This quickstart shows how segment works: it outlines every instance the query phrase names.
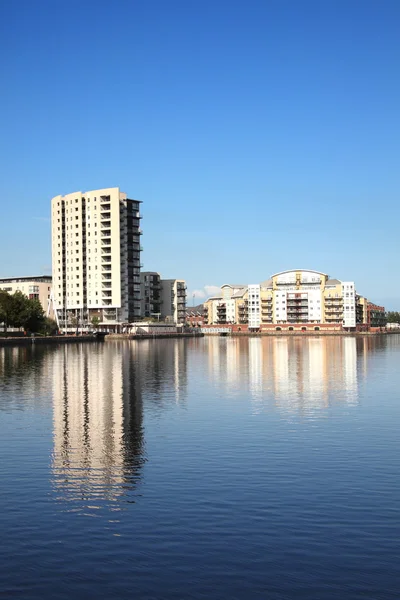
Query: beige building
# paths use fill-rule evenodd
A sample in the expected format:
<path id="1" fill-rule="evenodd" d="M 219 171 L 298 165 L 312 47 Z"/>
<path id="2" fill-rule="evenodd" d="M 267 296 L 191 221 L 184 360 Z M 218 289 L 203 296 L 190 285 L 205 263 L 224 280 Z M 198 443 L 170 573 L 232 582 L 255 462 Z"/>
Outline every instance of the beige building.
<path id="1" fill-rule="evenodd" d="M 0 278 L 0 289 L 8 292 L 12 294 L 19 290 L 29 298 L 39 300 L 45 313 L 47 314 L 51 292 L 52 281 L 52 277 L 43 275 L 44 276 L 30 277 L 22 277 Z M 50 305 L 49 317 L 54 318 L 53 307 Z"/>
<path id="2" fill-rule="evenodd" d="M 140 234 L 140 201 L 130 199 L 117 187 L 84 192 L 77 192 L 62 196 L 55 196 L 51 202 L 53 286 L 54 303 L 61 325 L 67 326 L 73 317 L 83 324 L 88 323 L 94 315 L 99 318 L 102 326 L 114 328 L 120 323 L 135 321 L 140 315 Z"/>

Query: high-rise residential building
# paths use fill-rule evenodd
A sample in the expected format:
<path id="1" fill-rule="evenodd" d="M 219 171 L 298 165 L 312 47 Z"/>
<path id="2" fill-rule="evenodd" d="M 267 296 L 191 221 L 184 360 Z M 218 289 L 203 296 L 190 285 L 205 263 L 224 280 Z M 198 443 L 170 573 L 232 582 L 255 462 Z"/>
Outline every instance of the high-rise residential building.
<path id="1" fill-rule="evenodd" d="M 160 274 L 156 272 L 141 272 L 140 278 L 141 280 L 141 316 L 145 318 L 161 318 L 161 285 Z"/>
<path id="2" fill-rule="evenodd" d="M 128 198 L 126 193 L 121 192 L 117 187 L 84 192 L 77 192 L 62 196 L 56 196 L 51 200 L 52 240 L 52 259 L 54 303 L 61 325 L 67 326 L 72 317 L 85 325 L 94 317 L 99 318 L 101 325 L 112 329 L 121 323 L 135 321 L 140 315 L 140 248 L 140 201 Z"/>
<path id="3" fill-rule="evenodd" d="M 177 323 L 185 323 L 186 305 L 186 282 L 181 279 L 160 279 L 161 287 L 161 317 L 164 321 L 166 319 Z"/>
<path id="4" fill-rule="evenodd" d="M 54 316 L 52 306 L 49 307 L 49 303 L 51 294 L 52 279 L 51 276 L 45 275 L 40 276 L 0 278 L 0 289 L 12 294 L 19 291 L 31 299 L 35 299 L 39 300 L 45 313 L 49 310 L 49 315 L 52 319 Z"/>

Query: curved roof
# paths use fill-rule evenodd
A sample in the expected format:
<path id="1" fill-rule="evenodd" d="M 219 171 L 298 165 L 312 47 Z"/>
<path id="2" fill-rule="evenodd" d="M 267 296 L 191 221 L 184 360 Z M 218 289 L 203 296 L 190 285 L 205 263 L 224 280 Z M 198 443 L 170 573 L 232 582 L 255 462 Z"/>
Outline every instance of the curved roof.
<path id="1" fill-rule="evenodd" d="M 303 272 L 315 273 L 321 275 L 328 277 L 330 277 L 325 273 L 323 273 L 315 270 L 307 269 L 292 269 L 288 270 L 276 273 L 270 277 L 276 277 L 276 276 L 290 273 Z"/>

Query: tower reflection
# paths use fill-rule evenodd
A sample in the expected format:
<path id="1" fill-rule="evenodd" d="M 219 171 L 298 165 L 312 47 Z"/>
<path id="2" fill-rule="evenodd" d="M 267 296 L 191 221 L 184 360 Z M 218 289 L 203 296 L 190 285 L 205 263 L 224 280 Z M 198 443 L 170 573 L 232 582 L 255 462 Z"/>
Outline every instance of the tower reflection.
<path id="1" fill-rule="evenodd" d="M 144 397 L 148 410 L 153 414 L 161 412 L 170 404 L 186 402 L 187 370 L 187 344 L 166 340 L 144 340 L 140 342 L 106 342 L 95 347 L 91 345 L 66 345 L 57 353 L 53 365 L 53 404 L 54 448 L 52 464 L 54 484 L 59 493 L 71 500 L 90 500 L 90 505 L 96 505 L 96 501 L 115 501 L 125 496 L 126 501 L 132 501 L 132 496 L 140 483 L 145 456 L 143 413 Z"/>
<path id="2" fill-rule="evenodd" d="M 125 345 L 102 344 L 96 348 L 83 344 L 78 346 L 66 345 L 58 353 L 53 365 L 53 406 L 54 448 L 52 464 L 55 487 L 70 499 L 113 500 L 127 493 L 137 485 L 144 459 L 142 388 L 138 366 L 133 346 Z"/>

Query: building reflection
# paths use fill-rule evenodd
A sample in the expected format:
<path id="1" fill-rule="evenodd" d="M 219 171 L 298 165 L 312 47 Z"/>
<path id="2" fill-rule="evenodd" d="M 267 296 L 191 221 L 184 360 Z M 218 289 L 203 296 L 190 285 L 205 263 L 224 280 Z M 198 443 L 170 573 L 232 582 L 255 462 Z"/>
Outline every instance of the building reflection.
<path id="1" fill-rule="evenodd" d="M 132 501 L 132 494 L 139 484 L 145 459 L 145 449 L 143 419 L 143 401 L 152 413 L 162 412 L 168 405 L 185 402 L 187 381 L 186 366 L 186 344 L 167 340 L 145 340 L 138 342 L 108 342 L 98 345 L 69 345 L 61 348 L 53 365 L 53 396 L 54 448 L 52 466 L 55 485 L 59 492 L 71 499 L 112 500 L 126 496 L 128 501 Z"/>
<path id="2" fill-rule="evenodd" d="M 49 401 L 48 382 L 51 375 L 51 357 L 56 353 L 57 349 L 51 346 L 45 348 L 34 344 L 20 346 L 0 347 L 0 392 L 2 396 L 2 402 L 0 406 L 0 410 L 16 408 L 37 407 L 46 405 Z"/>
<path id="3" fill-rule="evenodd" d="M 368 353 L 386 345 L 382 340 L 349 336 L 308 336 L 303 338 L 299 336 L 267 336 L 262 337 L 210 338 L 207 343 L 209 375 L 212 379 L 217 380 L 228 390 L 234 389 L 244 391 L 248 390 L 253 407 L 256 412 L 274 404 L 280 409 L 286 412 L 300 413 L 326 408 L 334 403 L 358 404 L 358 394 L 359 380 L 366 375 L 368 368 Z"/>
<path id="4" fill-rule="evenodd" d="M 78 346 L 66 345 L 59 351 L 53 365 L 53 405 L 54 445 L 52 467 L 56 488 L 76 499 L 103 498 L 111 500 L 123 494 L 138 482 L 144 458 L 142 389 L 140 375 L 133 347 L 128 345 L 103 344 L 95 347 L 83 344 Z"/>

